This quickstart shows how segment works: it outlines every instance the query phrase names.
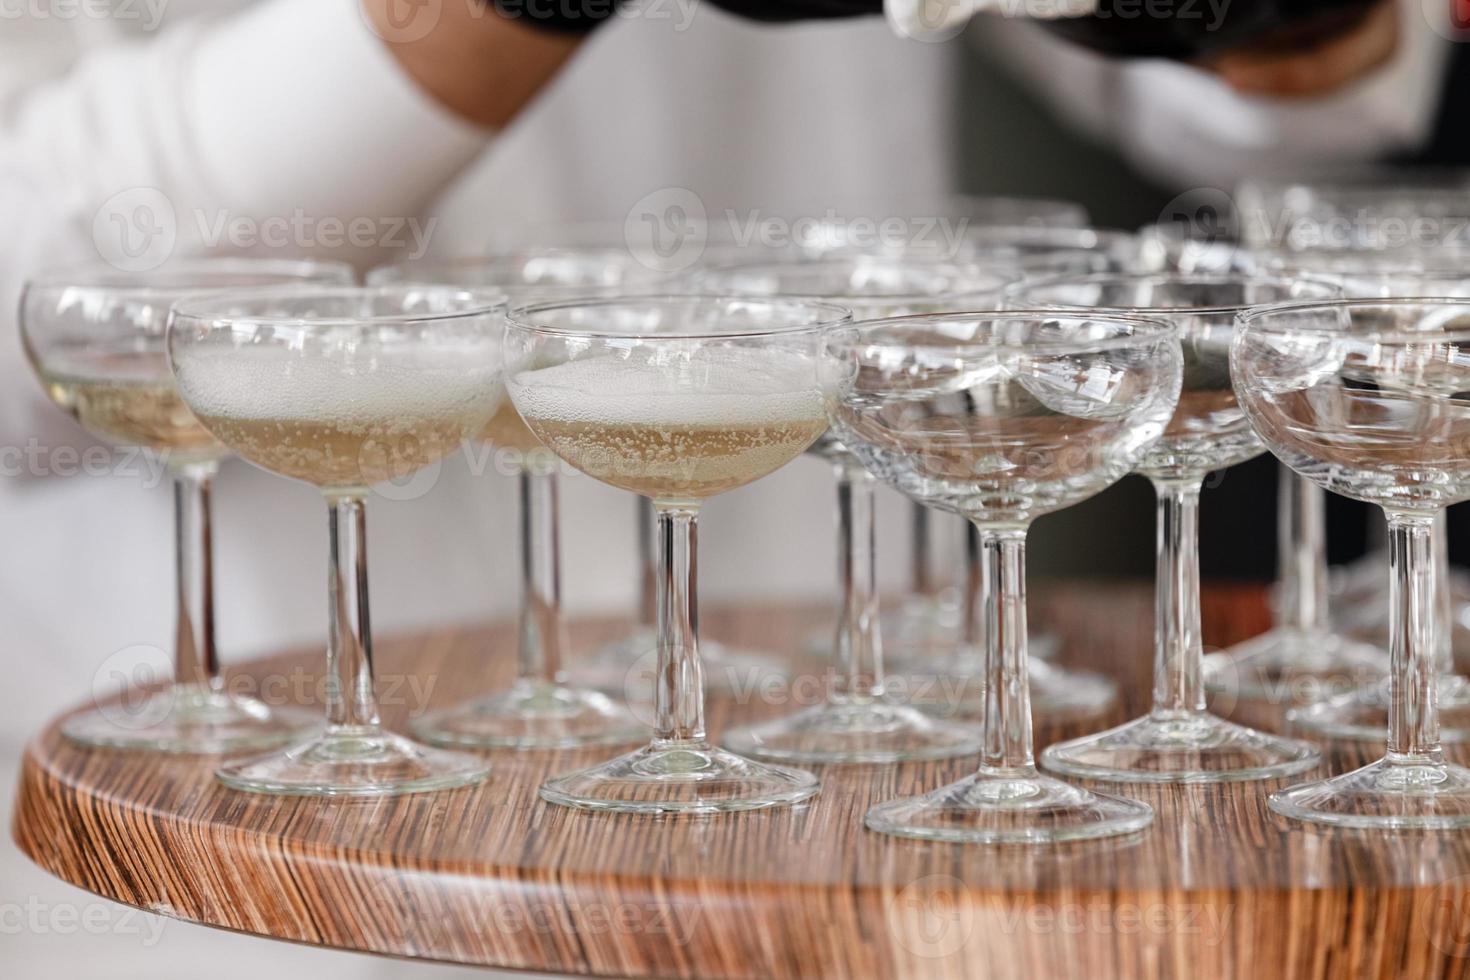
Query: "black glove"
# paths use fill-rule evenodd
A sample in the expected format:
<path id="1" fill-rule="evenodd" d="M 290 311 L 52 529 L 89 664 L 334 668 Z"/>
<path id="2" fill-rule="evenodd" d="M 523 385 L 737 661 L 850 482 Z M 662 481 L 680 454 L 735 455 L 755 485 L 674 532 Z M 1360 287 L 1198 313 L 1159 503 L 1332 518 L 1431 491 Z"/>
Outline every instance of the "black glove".
<path id="1" fill-rule="evenodd" d="M 883 13 L 883 0 L 709 0 L 712 4 L 740 17 L 753 20 L 771 22 L 785 22 L 801 20 L 839 18 Z"/>
<path id="2" fill-rule="evenodd" d="M 615 14 L 622 0 L 488 0 L 504 18 L 525 22 L 528 26 L 562 33 L 587 34 Z M 743 18 L 766 22 L 787 22 L 800 20 L 838 18 L 883 13 L 883 0 L 708 0 L 711 4 Z M 691 0 L 697 4 L 705 0 Z"/>

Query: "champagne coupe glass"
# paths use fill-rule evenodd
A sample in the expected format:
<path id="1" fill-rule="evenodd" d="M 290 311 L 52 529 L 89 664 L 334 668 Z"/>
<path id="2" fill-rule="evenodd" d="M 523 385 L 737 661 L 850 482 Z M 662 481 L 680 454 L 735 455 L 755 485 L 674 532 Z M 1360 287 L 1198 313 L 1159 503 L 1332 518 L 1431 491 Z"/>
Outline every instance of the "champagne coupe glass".
<path id="1" fill-rule="evenodd" d="M 1319 273 L 1342 283 L 1345 297 L 1463 297 L 1470 294 L 1470 249 L 1455 247 L 1402 255 L 1395 253 L 1354 253 L 1343 257 L 1322 253 L 1294 253 L 1294 261 L 1320 254 L 1333 261 Z M 1389 630 L 1390 608 L 1384 573 L 1389 558 L 1386 525 L 1375 513 L 1368 524 L 1369 551 L 1360 559 L 1329 571 L 1332 623 L 1346 634 L 1385 645 Z M 1470 573 L 1449 565 L 1447 517 L 1441 517 L 1434 530 L 1435 554 L 1442 555 L 1447 597 L 1452 611 L 1449 655 L 1470 651 Z M 1470 691 L 1448 666 L 1441 673 L 1440 716 L 1442 738 L 1450 742 L 1470 737 L 1470 718 L 1462 714 L 1470 705 Z M 1383 726 L 1372 722 L 1368 727 L 1374 739 Z"/>
<path id="2" fill-rule="evenodd" d="M 1149 824 L 1153 811 L 1143 803 L 1094 793 L 1040 773 L 1034 765 L 1027 671 L 1024 542 L 1032 519 L 1089 498 L 1129 473 L 1164 431 L 1179 395 L 1182 364 L 1177 332 L 1170 324 L 1139 317 L 1018 311 L 1001 313 L 943 313 L 870 321 L 828 331 L 825 360 L 835 393 L 832 419 L 837 436 L 874 474 L 902 492 L 970 519 L 980 530 L 983 565 L 993 584 L 985 599 L 984 750 L 975 775 L 924 795 L 885 802 L 867 811 L 866 826 L 905 837 L 972 842 L 1047 842 L 1133 832 Z"/>
<path id="3" fill-rule="evenodd" d="M 876 586 L 874 478 L 829 431 L 808 450 L 832 466 L 837 484 L 839 575 L 842 591 L 835 640 L 828 640 L 834 669 L 823 703 L 772 721 L 727 732 L 722 742 L 731 750 L 760 758 L 799 763 L 886 763 L 910 759 L 942 758 L 979 752 L 979 732 L 969 726 L 944 722 L 888 699 Z M 1012 278 L 942 261 L 853 255 L 796 262 L 755 263 L 710 270 L 695 279 L 697 286 L 720 294 L 814 299 L 849 308 L 858 320 L 941 309 L 993 309 Z"/>
<path id="4" fill-rule="evenodd" d="M 265 748 L 292 739 L 313 726 L 311 717 L 224 690 L 215 640 L 210 490 L 218 465 L 229 451 L 202 428 L 179 399 L 167 362 L 164 340 L 169 307 L 178 296 L 203 290 L 317 282 L 351 283 L 353 270 L 342 264 L 234 258 L 206 258 L 176 262 L 149 272 L 129 272 L 102 265 L 67 268 L 39 275 L 27 284 L 19 308 L 25 353 L 51 398 L 93 434 L 110 443 L 158 453 L 165 459 L 174 488 L 176 589 L 175 667 L 173 683 L 141 698 L 71 716 L 62 724 L 63 735 L 79 744 L 180 753 L 214 753 Z"/>
<path id="5" fill-rule="evenodd" d="M 1063 200 L 999 196 L 941 195 L 935 198 L 861 206 L 829 207 L 804 237 L 808 253 L 820 256 L 860 254 L 976 262 L 989 269 L 1029 275 L 1109 270 L 1098 253 L 1101 238 L 1087 227 L 1087 211 L 1078 203 Z M 934 548 L 934 543 L 960 539 L 959 528 L 915 501 L 910 507 L 911 587 L 897 607 L 881 616 L 889 653 L 896 666 L 932 665 L 937 657 L 961 654 L 966 612 L 975 606 L 964 593 L 976 584 L 973 529 L 968 523 L 960 549 Z M 898 234 L 884 234 L 895 227 Z"/>
<path id="6" fill-rule="evenodd" d="M 1466 204 L 1470 170 L 1380 167 L 1338 168 L 1306 177 L 1244 180 L 1235 193 L 1241 249 L 1237 263 L 1251 270 L 1278 269 L 1287 274 L 1351 273 L 1359 285 L 1369 285 L 1368 295 L 1381 295 L 1385 275 L 1436 270 L 1451 274 L 1463 268 L 1470 222 Z M 1381 645 L 1388 634 L 1388 604 L 1384 586 L 1385 553 L 1369 555 L 1349 577 L 1359 589 L 1337 597 L 1337 607 L 1356 622 L 1354 630 L 1335 622 L 1336 631 L 1318 623 L 1329 610 L 1324 595 L 1330 587 L 1324 525 L 1325 499 L 1320 486 L 1282 470 L 1278 516 L 1281 560 L 1278 576 L 1279 616 L 1287 622 L 1246 651 L 1252 657 L 1244 672 L 1219 670 L 1236 662 L 1210 665 L 1210 684 L 1238 686 L 1238 697 L 1277 699 L 1284 684 L 1298 692 L 1298 705 L 1319 694 L 1332 700 L 1353 696 L 1312 682 L 1345 674 L 1367 681 L 1373 666 L 1366 649 L 1340 634 L 1347 631 Z M 1382 728 L 1384 705 L 1364 704 L 1365 714 L 1354 722 L 1348 703 L 1302 720 L 1306 729 L 1340 736 L 1375 739 Z M 1470 587 L 1463 576 L 1452 576 L 1457 610 L 1470 617 Z M 1315 664 L 1306 684 L 1292 686 L 1293 674 L 1280 666 L 1292 662 Z M 1446 705 L 1447 737 L 1460 729 L 1459 706 Z M 1424 288 L 1409 287 L 1405 295 L 1430 295 Z M 1370 524 L 1370 536 L 1378 536 L 1381 524 Z M 1461 287 L 1440 295 L 1458 296 Z"/>
<path id="7" fill-rule="evenodd" d="M 1140 272 L 1145 261 L 1144 244 L 1139 236 L 1123 231 L 1086 227 L 1064 228 L 1010 227 L 981 225 L 966 230 L 960 257 L 987 266 L 1002 265 L 1032 277 L 1093 272 Z"/>
<path id="8" fill-rule="evenodd" d="M 906 671 L 931 670 L 936 662 L 950 660 L 948 673 L 970 677 L 979 670 L 979 648 L 965 636 L 978 628 L 970 615 L 977 606 L 970 592 L 981 585 L 978 540 L 972 523 L 911 501 L 911 587 L 899 606 L 882 617 L 886 647 L 893 665 Z M 983 218 L 960 217 L 950 239 L 939 235 L 903 245 L 864 251 L 849 246 L 828 255 L 877 254 L 896 259 L 940 259 L 977 265 L 989 271 L 1030 278 L 1067 274 L 1135 271 L 1140 258 L 1140 239 L 1130 234 L 1069 224 L 1024 223 L 1008 224 L 987 223 Z M 1054 718 L 1063 715 L 1082 717 L 1106 709 L 1116 696 L 1114 686 L 1095 675 L 1079 677 L 1041 661 L 1057 647 L 1055 637 L 1031 636 L 1033 708 Z M 935 541 L 956 543 L 961 546 L 936 555 Z M 1014 208 L 992 208 L 991 217 L 1014 215 Z"/>
<path id="9" fill-rule="evenodd" d="M 594 478 L 653 499 L 658 514 L 658 643 L 653 740 L 648 746 L 599 766 L 555 777 L 540 788 L 543 799 L 571 807 L 629 812 L 717 812 L 791 804 L 808 798 L 819 789 L 815 775 L 759 762 L 713 746 L 706 737 L 695 597 L 697 515 L 704 499 L 755 481 L 796 458 L 825 432 L 828 425 L 817 354 L 821 328 L 849 321 L 847 310 L 817 302 L 683 295 L 533 305 L 511 313 L 506 339 L 507 383 L 516 407 L 537 437 L 569 464 Z"/>
<path id="10" fill-rule="evenodd" d="M 739 237 L 728 224 L 688 219 L 652 230 L 658 239 L 635 253 L 630 244 L 637 234 L 625 221 L 598 220 L 531 224 L 498 229 L 492 240 L 498 249 L 485 258 L 428 259 L 382 267 L 369 272 L 368 283 L 386 283 L 431 275 L 465 285 L 488 285 L 509 292 L 514 305 L 672 291 L 681 287 L 691 267 L 754 260 L 759 257 L 802 254 L 795 246 L 775 247 Z M 644 497 L 635 497 L 640 573 L 636 628 L 628 635 L 603 645 L 579 662 L 577 674 L 585 686 L 617 698 L 626 696 L 630 668 L 653 657 L 657 641 L 654 621 L 656 548 L 653 507 Z M 735 648 L 706 637 L 701 648 L 708 689 L 729 691 L 737 684 L 784 678 L 788 672 L 782 660 L 773 653 Z M 522 482 L 522 532 L 533 526 L 554 529 L 558 523 L 555 474 L 527 473 Z M 559 557 L 549 556 L 539 562 L 539 574 L 523 568 L 525 576 L 536 575 L 542 592 L 559 587 Z M 537 547 L 533 540 L 525 553 L 532 557 L 560 549 Z M 514 410 L 507 402 L 504 421 L 513 425 Z"/>
<path id="11" fill-rule="evenodd" d="M 548 454 L 506 397 L 479 437 L 487 444 L 519 455 L 521 572 L 517 675 L 508 689 L 425 714 L 410 723 L 410 731 L 427 742 L 447 746 L 540 749 L 641 740 L 645 728 L 630 711 L 598 690 L 569 683 L 564 665 L 568 646 L 561 604 L 559 481 Z M 420 260 L 381 267 L 368 273 L 368 285 L 399 283 L 439 284 L 473 288 L 495 288 L 506 294 L 512 304 L 616 295 L 651 287 L 667 277 L 650 271 L 626 252 L 613 249 L 534 249 L 491 257 Z"/>
<path id="12" fill-rule="evenodd" d="M 795 244 L 810 257 L 853 252 L 894 257 L 924 255 L 931 258 L 955 260 L 961 256 L 965 236 L 979 228 L 1000 228 L 1017 232 L 1080 229 L 1087 225 L 1087 211 L 1080 203 L 1055 199 L 955 194 L 899 199 L 808 202 L 799 217 L 781 216 L 774 220 L 791 228 Z"/>
<path id="13" fill-rule="evenodd" d="M 1029 308 L 1087 309 L 1161 318 L 1178 326 L 1184 354 L 1184 381 L 1177 411 L 1160 440 L 1142 460 L 1138 471 L 1150 479 L 1158 495 L 1156 620 L 1153 703 L 1148 715 L 1104 732 L 1050 746 L 1041 755 L 1045 768 L 1080 778 L 1149 782 L 1200 782 L 1267 778 L 1300 772 L 1317 764 L 1320 752 L 1307 742 L 1279 737 L 1226 721 L 1206 711 L 1202 672 L 1198 555 L 1198 503 L 1205 474 L 1248 460 L 1264 450 L 1240 410 L 1230 385 L 1228 351 L 1238 311 L 1264 302 L 1337 296 L 1338 290 L 1329 283 L 1237 275 L 1203 276 L 1159 274 L 1061 278 L 1014 287 L 1009 302 Z"/>
<path id="14" fill-rule="evenodd" d="M 1329 578 L 1325 534 L 1325 497 L 1320 488 L 1283 467 L 1278 469 L 1277 574 L 1272 629 L 1204 659 L 1204 679 L 1207 692 L 1272 707 L 1305 705 L 1385 675 L 1387 653 L 1337 632 L 1329 616 Z M 1247 248 L 1226 224 L 1223 217 L 1212 212 L 1179 216 L 1189 219 L 1155 226 L 1148 233 L 1162 251 L 1167 268 L 1190 274 L 1253 273 L 1282 276 L 1316 273 L 1290 262 L 1268 261 L 1264 241 L 1275 228 L 1263 219 L 1259 201 L 1248 215 L 1238 214 L 1234 218 L 1252 230 L 1253 248 Z"/>
<path id="15" fill-rule="evenodd" d="M 1464 297 L 1470 294 L 1470 252 L 1457 247 L 1428 250 L 1280 252 L 1259 255 L 1261 266 L 1291 274 L 1320 276 L 1339 284 L 1345 298 L 1381 298 Z M 1371 646 L 1375 658 L 1350 676 L 1358 682 L 1347 689 L 1319 697 L 1292 710 L 1288 717 L 1294 728 L 1328 737 L 1375 741 L 1381 738 L 1388 722 L 1391 700 L 1388 653 Z M 1441 513 L 1430 533 L 1448 625 L 1436 663 L 1436 689 L 1441 739 L 1448 742 L 1470 740 L 1470 680 L 1454 671 L 1453 640 L 1466 631 L 1460 618 L 1465 606 L 1455 602 L 1449 565 L 1446 519 Z M 1342 609 L 1338 621 L 1355 626 L 1354 633 L 1387 638 L 1391 606 L 1383 589 L 1384 570 L 1389 566 L 1387 539 L 1349 573 L 1349 585 L 1357 588 L 1337 597 Z M 1233 654 L 1228 651 L 1207 658 L 1207 678 L 1211 676 L 1212 660 Z"/>
<path id="16" fill-rule="evenodd" d="M 326 730 L 276 753 L 232 762 L 216 770 L 219 779 L 233 788 L 263 793 L 370 796 L 442 789 L 478 781 L 489 771 L 482 759 L 425 746 L 382 729 L 374 692 L 366 558 L 365 499 L 372 485 L 408 475 L 446 456 L 483 430 L 504 397 L 498 353 L 505 309 L 502 295 L 443 287 L 408 286 L 372 288 L 303 288 L 219 294 L 179 300 L 168 328 L 168 353 L 181 396 L 207 431 L 241 457 L 270 472 L 309 483 L 322 491 L 328 509 L 329 547 Z"/>
<path id="17" fill-rule="evenodd" d="M 1447 622 L 1432 540 L 1434 522 L 1444 507 L 1470 498 L 1470 455 L 1463 450 L 1470 438 L 1470 357 L 1470 299 L 1432 298 L 1285 304 L 1246 313 L 1231 352 L 1234 382 L 1242 408 L 1272 451 L 1294 470 L 1328 490 L 1383 507 L 1389 526 L 1392 603 L 1390 699 L 1386 757 L 1359 770 L 1283 789 L 1270 797 L 1270 808 L 1289 817 L 1339 826 L 1376 829 L 1470 827 L 1470 770 L 1444 761 L 1439 734 L 1435 676 Z"/>

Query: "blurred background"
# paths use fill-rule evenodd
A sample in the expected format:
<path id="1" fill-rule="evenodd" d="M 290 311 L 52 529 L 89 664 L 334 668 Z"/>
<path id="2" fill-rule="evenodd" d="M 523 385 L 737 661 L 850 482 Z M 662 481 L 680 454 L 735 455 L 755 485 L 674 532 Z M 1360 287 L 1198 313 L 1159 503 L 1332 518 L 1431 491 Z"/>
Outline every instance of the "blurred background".
<path id="1" fill-rule="evenodd" d="M 163 228 L 174 256 L 208 251 L 332 255 L 364 267 L 415 255 L 477 253 L 507 230 L 577 220 L 625 221 L 665 199 L 696 199 L 708 219 L 742 222 L 765 215 L 820 217 L 833 202 L 865 201 L 879 218 L 885 203 L 963 193 L 1060 197 L 1084 204 L 1096 225 L 1135 229 L 1258 172 L 1361 161 L 1466 164 L 1444 118 L 1462 71 L 1461 44 L 1415 0 L 1383 3 L 1396 35 L 1387 52 L 1356 76 L 1288 98 L 1242 91 L 1219 74 L 1166 61 L 1117 62 L 1069 45 L 1022 19 L 983 16 L 945 40 L 903 38 L 883 16 L 759 25 L 706 4 L 647 3 L 602 25 L 527 106 L 501 126 L 470 125 L 416 88 L 352 0 L 161 0 L 156 4 L 100 4 L 111 16 L 27 14 L 0 22 L 0 212 L 9 241 L 0 250 L 0 308 L 13 310 L 23 279 L 40 266 L 94 258 L 118 235 Z M 0 341 L 0 541 L 0 603 L 6 683 L 0 686 L 0 798 L 7 810 L 24 741 L 58 712 L 85 699 L 110 656 L 140 646 L 166 664 L 171 643 L 171 501 L 166 479 L 138 465 L 70 475 L 62 460 L 94 443 L 47 403 L 26 365 L 13 326 Z M 292 947 L 131 915 L 36 871 L 8 841 L 0 847 L 0 962 L 5 976 L 240 977 L 327 970 L 340 977 L 448 977 L 452 970 Z M 516 606 L 515 477 L 455 456 L 405 499 L 372 498 L 370 526 L 374 627 L 383 634 L 510 613 Z M 316 491 L 229 460 L 215 485 L 219 639 L 226 662 L 321 640 L 325 532 Z M 826 600 L 835 595 L 832 483 L 825 465 L 805 458 L 757 484 L 711 501 L 701 521 L 700 599 L 711 605 L 755 598 Z M 562 481 L 563 591 L 570 613 L 633 611 L 638 581 L 634 500 L 572 473 Z M 1031 540 L 1035 577 L 1152 576 L 1153 495 L 1135 476 L 1082 506 L 1041 520 Z M 1201 553 L 1204 579 L 1270 580 L 1275 562 L 1275 462 L 1267 457 L 1211 478 L 1203 500 Z M 895 590 L 907 581 L 907 506 L 881 490 L 880 583 Z M 1334 498 L 1329 512 L 1331 559 L 1344 562 L 1364 551 L 1363 513 Z M 330 222 L 370 228 L 362 240 L 331 247 Z M 279 244 L 249 235 L 274 217 L 293 227 Z M 66 910 L 97 906 L 99 927 L 67 926 Z"/>

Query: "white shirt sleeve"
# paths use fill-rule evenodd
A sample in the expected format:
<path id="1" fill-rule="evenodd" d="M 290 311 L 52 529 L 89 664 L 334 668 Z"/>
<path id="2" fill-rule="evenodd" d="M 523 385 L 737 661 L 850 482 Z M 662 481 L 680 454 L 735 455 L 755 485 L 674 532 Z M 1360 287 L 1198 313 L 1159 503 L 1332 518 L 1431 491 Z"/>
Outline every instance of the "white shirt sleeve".
<path id="1" fill-rule="evenodd" d="M 363 19 L 357 0 L 263 0 L 229 16 L 174 18 L 155 34 L 85 48 L 65 72 L 11 86 L 0 117 L 0 306 L 13 311 L 24 277 L 44 264 L 102 259 L 145 267 L 208 247 L 286 255 L 326 250 L 350 259 L 372 254 L 376 245 L 422 247 L 407 227 L 426 211 L 437 193 L 483 151 L 491 135 L 450 114 L 418 89 Z M 0 444 L 38 431 L 34 381 L 25 378 L 14 335 L 0 347 Z"/>

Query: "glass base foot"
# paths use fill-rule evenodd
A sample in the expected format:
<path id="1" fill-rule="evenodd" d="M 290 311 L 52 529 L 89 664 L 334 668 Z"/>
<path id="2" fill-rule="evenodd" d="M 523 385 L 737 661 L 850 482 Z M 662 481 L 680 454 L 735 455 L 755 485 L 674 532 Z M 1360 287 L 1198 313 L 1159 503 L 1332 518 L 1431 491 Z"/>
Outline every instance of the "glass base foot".
<path id="1" fill-rule="evenodd" d="M 1325 631 L 1278 627 L 1252 639 L 1204 658 L 1204 679 L 1208 692 L 1225 699 L 1261 701 L 1283 706 L 1309 704 L 1350 691 L 1383 678 L 1388 672 L 1389 655 L 1377 647 Z"/>
<path id="2" fill-rule="evenodd" d="M 1029 770 L 1014 774 L 985 771 L 921 796 L 900 799 L 875 806 L 866 813 L 865 824 L 869 829 L 898 836 L 929 840 L 974 843 L 1042 843 L 1112 836 L 1140 831 L 1152 821 L 1154 811 L 1144 803 L 1096 793 Z"/>
<path id="3" fill-rule="evenodd" d="M 640 630 L 621 640 L 605 645 L 594 652 L 586 663 L 575 666 L 575 679 L 614 698 L 632 701 L 652 701 L 652 675 L 656 667 L 656 639 L 652 631 Z M 777 654 L 736 648 L 700 637 L 699 650 L 707 694 L 729 694 L 761 690 L 774 681 L 784 682 L 790 678 L 790 669 Z"/>
<path id="4" fill-rule="evenodd" d="M 489 773 L 488 763 L 474 756 L 432 748 L 379 729 L 336 729 L 276 753 L 226 764 L 216 771 L 217 779 L 234 789 L 260 793 L 317 796 L 379 796 L 447 789 L 479 782 Z"/>
<path id="5" fill-rule="evenodd" d="M 71 741 L 87 746 L 175 753 L 210 754 L 260 750 L 286 743 L 322 726 L 318 717 L 288 708 L 273 708 L 253 699 L 228 695 L 201 685 L 174 685 L 136 699 L 125 698 L 68 718 L 62 725 L 62 734 Z"/>
<path id="6" fill-rule="evenodd" d="M 1294 709 L 1286 716 L 1293 730 L 1327 738 L 1382 742 L 1387 733 L 1390 698 L 1389 682 L 1387 678 L 1322 702 Z M 1436 681 L 1441 741 L 1460 742 L 1470 740 L 1470 680 L 1460 675 L 1439 676 Z"/>
<path id="7" fill-rule="evenodd" d="M 1041 753 L 1042 766 L 1051 771 L 1079 778 L 1126 782 L 1186 783 L 1232 781 L 1274 778 L 1303 772 L 1317 765 L 1321 752 L 1309 743 L 1277 736 L 1241 726 L 1200 711 L 1167 716 L 1147 716 L 1097 734 L 1052 745 Z"/>
<path id="8" fill-rule="evenodd" d="M 952 651 L 961 643 L 963 624 L 963 597 L 958 589 L 948 588 L 931 595 L 911 594 L 899 606 L 881 614 L 879 624 L 885 650 L 900 658 L 911 656 L 923 660 Z M 823 648 L 831 648 L 831 631 L 823 639 Z"/>
<path id="9" fill-rule="evenodd" d="M 589 810 L 636 813 L 710 813 L 758 809 L 797 803 L 814 795 L 820 787 L 818 778 L 809 772 L 756 762 L 700 741 L 658 742 L 600 765 L 553 778 L 540 787 L 540 797 L 552 803 Z"/>
<path id="10" fill-rule="evenodd" d="M 1359 769 L 1334 777 L 1293 786 L 1269 796 L 1270 809 L 1289 818 L 1341 827 L 1382 830 L 1413 829 L 1443 830 L 1470 827 L 1470 769 L 1421 758 L 1385 759 Z"/>
<path id="11" fill-rule="evenodd" d="M 827 703 L 756 726 L 726 732 L 722 743 L 732 751 L 766 760 L 796 763 L 890 763 L 908 760 L 939 759 L 978 753 L 982 747 L 979 729 L 932 718 L 910 707 L 879 702 Z"/>
<path id="12" fill-rule="evenodd" d="M 953 638 L 942 644 L 908 644 L 893 642 L 883 633 L 884 663 L 890 672 L 929 673 L 976 669 L 978 657 L 965 652 L 966 648 Z M 1057 634 L 1042 632 L 1034 635 L 1028 634 L 1028 660 L 1054 660 L 1061 648 L 1061 639 Z M 832 646 L 832 638 L 830 632 L 820 635 L 812 634 L 809 653 L 816 656 L 829 654 Z"/>
<path id="13" fill-rule="evenodd" d="M 557 685 L 518 680 L 506 691 L 427 714 L 413 721 L 409 727 L 414 736 L 434 745 L 469 748 L 560 749 L 583 745 L 641 741 L 647 737 L 648 728 L 628 711 L 603 694 Z"/>

